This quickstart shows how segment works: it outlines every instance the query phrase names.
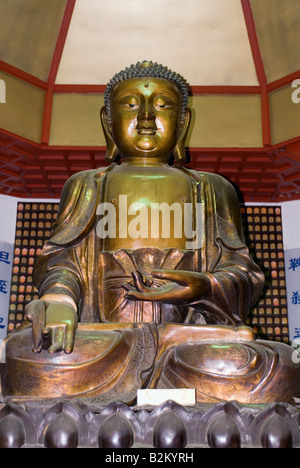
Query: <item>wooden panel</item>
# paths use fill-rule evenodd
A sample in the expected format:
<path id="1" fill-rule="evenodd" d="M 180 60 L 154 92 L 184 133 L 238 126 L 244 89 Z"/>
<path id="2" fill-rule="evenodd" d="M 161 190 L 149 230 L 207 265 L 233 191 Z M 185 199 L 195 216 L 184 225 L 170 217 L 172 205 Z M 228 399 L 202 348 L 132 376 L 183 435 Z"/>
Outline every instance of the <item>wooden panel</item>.
<path id="1" fill-rule="evenodd" d="M 1 20 L 0 37 L 0 54 L 1 60 L 21 69 L 28 73 L 46 81 L 50 66 L 66 3 L 66 0 L 52 0 L 49 2 L 42 0 L 28 0 L 24 1 L 16 0 L 0 1 L 0 16 Z"/>
<path id="2" fill-rule="evenodd" d="M 251 0 L 251 5 L 255 22 L 256 29 L 267 78 L 269 83 L 292 73 L 300 69 L 300 57 L 299 53 L 300 33 L 300 5 L 298 0 Z"/>
<path id="3" fill-rule="evenodd" d="M 193 117 L 187 144 L 191 147 L 259 147 L 263 146 L 262 137 L 261 110 L 261 105 L 260 96 L 209 96 L 194 96 L 191 100 L 191 106 L 193 110 Z"/>
<path id="4" fill-rule="evenodd" d="M 191 147 L 262 147 L 261 104 L 259 95 L 246 96 L 218 96 L 195 96 L 189 100 L 193 111 L 192 122 L 186 144 Z M 103 95 L 69 94 L 54 94 L 50 140 L 50 145 L 87 146 L 105 146 L 105 141 L 99 118 L 99 111 L 103 103 Z"/>
<path id="5" fill-rule="evenodd" d="M 292 93 L 297 89 L 288 86 L 270 94 L 270 110 L 271 120 L 272 142 L 274 144 L 286 141 L 299 136 L 300 134 L 300 103 L 296 103 L 292 101 Z"/>
<path id="6" fill-rule="evenodd" d="M 0 72 L 0 79 L 4 79 L 6 86 L 6 104 L 0 104 L 0 123 L 1 127 L 11 132 L 13 132 L 35 142 L 40 142 L 42 125 L 44 98 L 44 91 L 34 87 L 22 81 Z"/>
<path id="7" fill-rule="evenodd" d="M 231 148 L 227 149 L 221 148 L 187 148 L 187 161 L 184 166 L 192 169 L 217 173 L 223 176 L 232 182 L 240 195 L 241 200 L 252 202 L 272 202 L 300 199 L 300 140 L 295 139 L 284 148 L 273 148 L 269 151 L 262 149 Z M 98 168 L 109 165 L 104 159 L 106 150 L 104 146 L 99 147 L 91 146 L 79 147 L 59 146 L 51 147 L 35 144 L 3 130 L 0 133 L 0 193 L 24 198 L 59 198 L 64 184 L 70 176 L 79 171 Z"/>
<path id="8" fill-rule="evenodd" d="M 100 110 L 103 105 L 103 95 L 99 95 L 93 94 L 89 95 L 83 94 L 56 94 L 53 99 L 52 118 L 49 145 L 87 146 L 105 146 L 105 141 L 100 122 Z"/>

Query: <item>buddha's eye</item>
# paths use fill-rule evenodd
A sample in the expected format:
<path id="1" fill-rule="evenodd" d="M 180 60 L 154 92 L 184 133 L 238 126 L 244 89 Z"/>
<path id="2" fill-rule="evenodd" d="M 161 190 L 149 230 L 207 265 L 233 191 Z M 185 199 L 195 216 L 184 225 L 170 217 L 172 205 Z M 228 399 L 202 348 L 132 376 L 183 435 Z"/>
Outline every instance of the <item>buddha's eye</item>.
<path id="1" fill-rule="evenodd" d="M 123 105 L 128 108 L 131 109 L 137 109 L 138 107 L 138 102 L 132 101 L 126 101 L 128 102 L 124 102 Z"/>
<path id="2" fill-rule="evenodd" d="M 155 108 L 158 110 L 168 109 L 174 106 L 174 102 L 169 98 L 167 97 L 162 97 L 160 96 L 155 99 L 154 104 Z"/>
<path id="3" fill-rule="evenodd" d="M 129 96 L 125 95 L 127 96 L 123 96 L 118 100 L 118 104 L 122 107 L 129 109 L 137 109 L 139 106 L 139 99 L 135 96 L 131 95 Z"/>

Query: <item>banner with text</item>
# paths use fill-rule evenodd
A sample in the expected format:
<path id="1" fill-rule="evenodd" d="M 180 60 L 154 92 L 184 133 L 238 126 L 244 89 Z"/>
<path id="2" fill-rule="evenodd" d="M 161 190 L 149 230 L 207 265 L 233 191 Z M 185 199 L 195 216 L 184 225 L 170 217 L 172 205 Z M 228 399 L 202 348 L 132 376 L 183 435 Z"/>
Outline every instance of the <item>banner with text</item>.
<path id="1" fill-rule="evenodd" d="M 286 278 L 287 300 L 288 308 L 289 330 L 290 341 L 292 342 L 297 339 L 300 339 L 300 247 L 291 249 L 285 250 L 285 260 Z"/>
<path id="2" fill-rule="evenodd" d="M 7 335 L 8 313 L 9 309 L 10 297 L 11 282 L 13 261 L 14 245 L 4 241 L 0 241 L 0 338 L 1 342 Z"/>

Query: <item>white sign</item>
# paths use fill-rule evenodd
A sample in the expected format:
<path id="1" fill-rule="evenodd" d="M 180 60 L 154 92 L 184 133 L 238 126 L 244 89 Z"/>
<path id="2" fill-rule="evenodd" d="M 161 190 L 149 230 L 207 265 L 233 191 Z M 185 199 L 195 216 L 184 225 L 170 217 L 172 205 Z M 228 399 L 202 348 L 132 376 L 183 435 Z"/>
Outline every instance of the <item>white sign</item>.
<path id="1" fill-rule="evenodd" d="M 170 400 L 174 401 L 184 406 L 194 406 L 196 403 L 196 393 L 195 389 L 139 389 L 137 393 L 137 406 L 142 406 L 147 405 L 154 406 L 158 406 L 163 403 Z"/>
<path id="2" fill-rule="evenodd" d="M 10 299 L 11 280 L 12 272 L 13 261 L 14 245 L 4 241 L 0 241 L 0 342 L 6 337 L 7 333 L 8 315 Z"/>
<path id="3" fill-rule="evenodd" d="M 286 280 L 287 297 L 288 311 L 289 327 L 290 341 L 292 342 L 298 338 L 300 339 L 300 247 L 285 250 L 285 258 Z"/>

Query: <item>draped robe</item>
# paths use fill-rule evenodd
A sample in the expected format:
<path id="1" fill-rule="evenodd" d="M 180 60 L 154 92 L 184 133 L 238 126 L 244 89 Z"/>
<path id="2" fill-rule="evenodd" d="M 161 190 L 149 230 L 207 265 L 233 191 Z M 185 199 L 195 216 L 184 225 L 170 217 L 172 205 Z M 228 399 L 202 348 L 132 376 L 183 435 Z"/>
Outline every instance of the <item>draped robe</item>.
<path id="1" fill-rule="evenodd" d="M 177 313 L 165 314 L 162 321 L 174 321 L 197 324 L 202 323 L 235 325 L 245 323 L 249 310 L 256 302 L 261 294 L 264 282 L 264 275 L 251 258 L 244 239 L 237 196 L 233 187 L 227 180 L 215 174 L 195 171 L 177 165 L 177 170 L 182 171 L 190 177 L 193 202 L 203 204 L 203 243 L 192 253 L 193 257 L 189 267 L 180 262 L 173 268 L 188 269 L 204 273 L 209 278 L 211 285 L 210 291 Z M 96 234 L 97 216 L 97 206 L 104 201 L 104 189 L 107 173 L 112 170 L 115 163 L 106 168 L 80 172 L 72 176 L 67 182 L 63 190 L 57 219 L 53 227 L 52 235 L 45 245 L 36 263 L 34 271 L 34 280 L 40 296 L 48 300 L 60 300 L 64 297 L 69 298 L 77 305 L 79 320 L 83 322 L 100 322 L 111 321 L 103 303 L 103 273 L 105 266 L 101 239 Z M 116 321 L 127 321 L 119 314 Z M 164 259 L 171 253 L 164 252 Z M 162 267 L 166 267 L 166 262 L 161 262 Z"/>

